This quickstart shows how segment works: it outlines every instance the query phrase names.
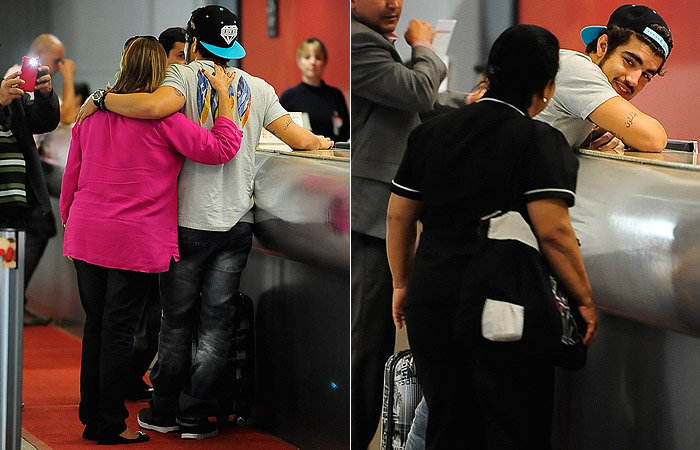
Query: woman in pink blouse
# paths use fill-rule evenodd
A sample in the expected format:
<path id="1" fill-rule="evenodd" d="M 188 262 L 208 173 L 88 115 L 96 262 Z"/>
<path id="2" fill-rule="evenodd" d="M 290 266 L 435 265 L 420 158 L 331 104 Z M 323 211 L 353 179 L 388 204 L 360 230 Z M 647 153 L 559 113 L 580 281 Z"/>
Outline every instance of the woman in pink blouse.
<path id="1" fill-rule="evenodd" d="M 225 163 L 234 157 L 240 146 L 242 133 L 234 124 L 230 102 L 220 102 L 218 118 L 210 132 L 179 113 L 157 120 L 130 119 L 105 110 L 96 113 L 74 128 L 61 190 L 60 211 L 65 228 L 64 254 L 73 260 L 76 268 L 80 298 L 86 314 L 82 350 L 79 418 L 86 427 L 82 437 L 103 444 L 148 442 L 149 436 L 126 427 L 125 387 L 131 362 L 134 335 L 139 323 L 152 277 L 168 269 L 171 258 L 179 259 L 177 240 L 177 178 L 185 157 L 197 162 L 212 165 Z M 165 51 L 154 36 L 131 38 L 124 48 L 116 83 L 110 90 L 116 93 L 153 92 L 165 77 L 166 61 Z M 214 74 L 204 73 L 221 98 L 227 98 L 232 75 L 217 66 Z"/>

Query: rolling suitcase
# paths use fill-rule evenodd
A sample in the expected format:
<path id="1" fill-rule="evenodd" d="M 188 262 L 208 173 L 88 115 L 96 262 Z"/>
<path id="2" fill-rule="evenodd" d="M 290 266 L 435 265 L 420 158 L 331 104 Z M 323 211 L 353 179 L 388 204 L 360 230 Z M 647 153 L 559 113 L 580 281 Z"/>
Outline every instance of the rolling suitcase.
<path id="1" fill-rule="evenodd" d="M 224 394 L 221 400 L 221 409 L 223 413 L 218 419 L 226 422 L 233 413 L 236 425 L 242 426 L 246 424 L 250 416 L 254 398 L 255 358 L 254 306 L 251 298 L 244 294 L 238 292 L 236 310 L 233 317 L 234 327 L 229 353 Z"/>
<path id="2" fill-rule="evenodd" d="M 389 358 L 385 366 L 381 430 L 381 450 L 403 450 L 414 416 L 416 408 L 422 397 L 422 393 L 415 370 L 412 353 L 410 350 L 403 350 L 396 353 Z"/>

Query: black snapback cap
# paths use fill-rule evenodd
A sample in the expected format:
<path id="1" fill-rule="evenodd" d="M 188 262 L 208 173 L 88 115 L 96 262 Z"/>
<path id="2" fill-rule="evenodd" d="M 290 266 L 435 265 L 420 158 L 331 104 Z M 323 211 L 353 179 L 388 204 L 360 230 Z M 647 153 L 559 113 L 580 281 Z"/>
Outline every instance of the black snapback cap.
<path id="1" fill-rule="evenodd" d="M 581 37 L 585 45 L 587 45 L 598 37 L 603 30 L 615 26 L 631 29 L 647 36 L 657 43 L 662 49 L 666 58 L 668 57 L 672 48 L 672 42 L 668 42 L 659 34 L 650 28 L 649 25 L 654 24 L 659 24 L 670 31 L 669 27 L 660 15 L 654 10 L 644 5 L 626 4 L 616 9 L 611 15 L 608 22 L 607 27 L 601 26 L 587 26 L 581 30 Z"/>
<path id="2" fill-rule="evenodd" d="M 239 59 L 245 56 L 246 53 L 244 49 L 236 40 L 238 36 L 238 17 L 226 8 L 218 5 L 209 5 L 197 9 L 192 12 L 190 19 L 188 23 L 192 30 L 193 36 L 197 38 L 200 44 L 211 53 L 219 57 L 227 59 Z"/>

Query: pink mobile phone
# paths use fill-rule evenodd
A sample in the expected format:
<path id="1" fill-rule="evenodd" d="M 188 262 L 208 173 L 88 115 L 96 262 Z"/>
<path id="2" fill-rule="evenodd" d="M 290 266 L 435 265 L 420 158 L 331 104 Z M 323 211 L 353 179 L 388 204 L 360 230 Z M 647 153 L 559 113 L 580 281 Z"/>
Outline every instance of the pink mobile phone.
<path id="1" fill-rule="evenodd" d="M 34 91 L 37 75 L 39 64 L 37 59 L 24 56 L 21 71 L 20 79 L 24 80 L 26 82 L 20 86 L 26 92 L 30 92 Z"/>

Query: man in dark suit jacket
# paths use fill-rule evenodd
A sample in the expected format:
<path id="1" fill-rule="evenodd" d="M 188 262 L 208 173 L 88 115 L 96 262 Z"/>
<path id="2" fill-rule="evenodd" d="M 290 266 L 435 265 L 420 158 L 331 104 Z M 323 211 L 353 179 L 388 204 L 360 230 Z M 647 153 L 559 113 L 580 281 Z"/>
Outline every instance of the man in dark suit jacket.
<path id="1" fill-rule="evenodd" d="M 352 0 L 351 47 L 352 96 L 351 105 L 352 239 L 352 338 L 352 377 L 351 396 L 352 450 L 366 450 L 375 432 L 380 414 L 384 363 L 394 350 L 395 332 L 391 314 L 392 282 L 385 249 L 386 215 L 391 182 L 402 159 L 409 133 L 420 122 L 419 113 L 430 111 L 439 103 L 454 107 L 465 104 L 466 93 L 449 93 L 439 98 L 438 87 L 447 74 L 447 68 L 431 45 L 435 33 L 427 22 L 412 19 L 404 37 L 412 48 L 411 61 L 404 64 L 393 44 L 397 37 L 395 29 L 401 13 L 403 0 Z"/>

